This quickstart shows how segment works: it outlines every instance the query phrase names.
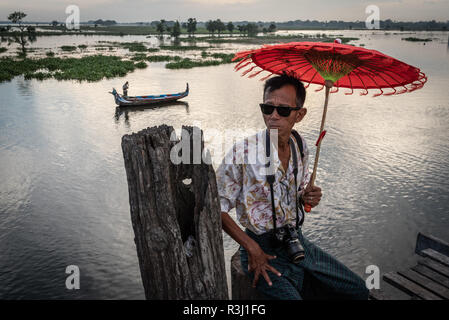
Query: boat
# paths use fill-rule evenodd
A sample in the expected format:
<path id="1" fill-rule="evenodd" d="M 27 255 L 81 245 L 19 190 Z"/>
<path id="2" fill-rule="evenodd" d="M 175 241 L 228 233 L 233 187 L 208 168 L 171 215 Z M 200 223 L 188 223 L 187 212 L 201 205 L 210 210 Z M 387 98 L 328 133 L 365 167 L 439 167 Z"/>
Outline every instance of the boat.
<path id="1" fill-rule="evenodd" d="M 186 90 L 183 92 L 172 94 L 153 95 L 139 96 L 126 96 L 118 93 L 114 87 L 110 93 L 114 95 L 115 101 L 117 105 L 121 107 L 128 106 L 138 106 L 155 104 L 159 104 L 167 102 L 171 102 L 176 101 L 185 97 L 189 95 L 189 86 L 187 82 L 186 86 Z"/>

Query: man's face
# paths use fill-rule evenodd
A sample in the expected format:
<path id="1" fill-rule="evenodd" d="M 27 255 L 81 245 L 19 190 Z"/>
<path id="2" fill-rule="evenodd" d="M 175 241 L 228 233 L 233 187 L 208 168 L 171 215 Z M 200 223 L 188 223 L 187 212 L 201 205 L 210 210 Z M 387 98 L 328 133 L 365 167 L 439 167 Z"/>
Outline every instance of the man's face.
<path id="1" fill-rule="evenodd" d="M 275 108 L 272 114 L 268 115 L 262 113 L 265 123 L 268 129 L 278 129 L 278 136 L 290 136 L 290 133 L 295 123 L 300 122 L 305 115 L 307 111 L 304 107 L 299 110 L 292 110 L 289 116 L 287 117 L 280 116 Z M 270 92 L 266 91 L 264 98 L 264 103 L 269 104 L 274 106 L 287 107 L 297 107 L 296 102 L 296 91 L 294 86 L 288 84 L 276 90 Z"/>

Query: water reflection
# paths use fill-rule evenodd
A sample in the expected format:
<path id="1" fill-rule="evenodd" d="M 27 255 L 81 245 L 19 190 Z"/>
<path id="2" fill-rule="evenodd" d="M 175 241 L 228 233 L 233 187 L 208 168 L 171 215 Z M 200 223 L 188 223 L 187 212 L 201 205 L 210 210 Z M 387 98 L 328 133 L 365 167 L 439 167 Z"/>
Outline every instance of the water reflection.
<path id="1" fill-rule="evenodd" d="M 176 101 L 172 102 L 165 102 L 143 106 L 128 106 L 116 107 L 114 117 L 116 121 L 119 121 L 123 113 L 125 122 L 129 121 L 130 112 L 131 114 L 135 113 L 149 111 L 154 109 L 163 108 L 167 108 L 179 106 L 184 106 L 187 114 L 189 114 L 189 106 L 188 102 L 182 101 Z"/>

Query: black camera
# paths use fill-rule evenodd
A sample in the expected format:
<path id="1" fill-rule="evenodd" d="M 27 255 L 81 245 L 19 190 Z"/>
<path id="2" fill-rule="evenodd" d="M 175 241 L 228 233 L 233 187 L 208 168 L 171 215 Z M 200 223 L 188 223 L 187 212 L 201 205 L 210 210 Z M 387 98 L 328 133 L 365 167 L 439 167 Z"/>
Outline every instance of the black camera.
<path id="1" fill-rule="evenodd" d="M 274 235 L 276 242 L 285 246 L 289 257 L 293 263 L 298 263 L 304 259 L 305 254 L 304 249 L 299 240 L 297 231 L 293 225 L 288 224 L 277 229 Z"/>

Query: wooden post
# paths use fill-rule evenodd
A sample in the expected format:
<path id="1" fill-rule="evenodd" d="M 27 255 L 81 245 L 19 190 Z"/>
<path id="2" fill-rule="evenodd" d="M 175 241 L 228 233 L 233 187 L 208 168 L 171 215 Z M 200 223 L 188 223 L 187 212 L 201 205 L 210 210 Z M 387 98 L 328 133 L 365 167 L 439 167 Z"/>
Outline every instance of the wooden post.
<path id="1" fill-rule="evenodd" d="M 135 241 L 146 299 L 228 299 L 228 293 L 225 268 L 220 207 L 214 170 L 211 165 L 203 162 L 196 164 L 181 163 L 176 165 L 171 161 L 170 154 L 179 141 L 170 141 L 174 128 L 163 125 L 158 127 L 148 128 L 137 133 L 123 136 L 122 147 L 128 184 L 131 218 L 135 236 Z M 183 149 L 179 154 L 189 151 L 192 160 L 195 143 L 193 139 L 195 132 L 199 132 L 200 151 L 203 151 L 202 131 L 198 128 L 182 127 L 188 134 L 182 137 L 188 140 L 189 150 Z"/>
<path id="2" fill-rule="evenodd" d="M 250 279 L 243 271 L 241 266 L 240 257 L 240 252 L 238 249 L 232 257 L 231 262 L 231 270 L 232 292 L 232 300 L 266 300 L 267 298 L 263 294 L 259 292 L 253 287 Z"/>

